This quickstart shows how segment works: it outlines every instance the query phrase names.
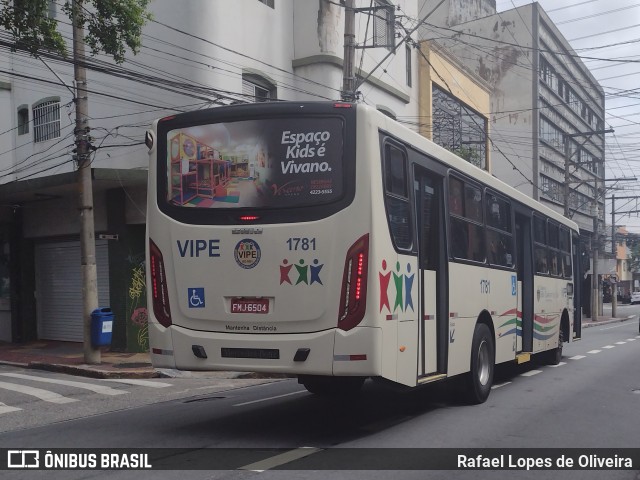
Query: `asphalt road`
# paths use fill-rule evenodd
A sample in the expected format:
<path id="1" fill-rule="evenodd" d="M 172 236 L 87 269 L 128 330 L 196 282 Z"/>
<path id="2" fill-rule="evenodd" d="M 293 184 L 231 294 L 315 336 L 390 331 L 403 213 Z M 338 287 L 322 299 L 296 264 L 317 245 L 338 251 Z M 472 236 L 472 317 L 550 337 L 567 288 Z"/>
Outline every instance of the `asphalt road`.
<path id="1" fill-rule="evenodd" d="M 467 448 L 640 448 L 640 377 L 638 371 L 640 344 L 637 320 L 586 329 L 581 341 L 565 345 L 563 363 L 555 368 L 534 363 L 498 369 L 489 401 L 476 407 L 459 403 L 455 384 L 438 384 L 413 393 L 396 392 L 367 381 L 361 396 L 351 399 L 323 399 L 308 393 L 292 379 L 225 381 L 201 375 L 190 378 L 152 379 L 156 386 L 94 380 L 4 367 L 0 370 L 0 400 L 9 408 L 21 408 L 0 414 L 0 448 L 187 448 L 171 464 L 188 466 L 189 458 L 213 454 L 208 448 L 254 448 L 235 458 L 231 451 L 225 460 L 233 466 L 224 471 L 188 471 L 189 479 L 302 478 L 451 478 L 511 478 L 640 479 L 637 471 L 408 471 L 323 471 L 327 449 L 346 448 L 354 463 L 363 462 L 356 449 Z M 175 471 L 146 472 L 106 471 L 25 472 L 2 472 L 2 478 L 48 479 L 162 479 L 179 478 Z M 55 403 L 2 388 L 2 382 L 47 389 L 74 401 Z M 78 389 L 76 385 L 47 384 L 14 375 L 31 375 L 107 386 L 122 393 Z M 394 462 L 403 450 L 378 450 L 377 457 L 369 457 L 372 465 Z M 279 465 L 298 471 L 271 470 Z M 251 469 L 252 462 L 267 460 Z"/>

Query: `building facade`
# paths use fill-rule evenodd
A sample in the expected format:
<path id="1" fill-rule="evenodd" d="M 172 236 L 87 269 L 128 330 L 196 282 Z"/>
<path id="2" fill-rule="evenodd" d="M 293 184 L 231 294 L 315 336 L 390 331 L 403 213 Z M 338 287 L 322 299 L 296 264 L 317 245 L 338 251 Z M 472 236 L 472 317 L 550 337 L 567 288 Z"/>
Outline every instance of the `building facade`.
<path id="1" fill-rule="evenodd" d="M 604 97 L 602 89 L 537 3 L 497 14 L 494 0 L 397 0 L 356 0 L 356 97 L 373 106 L 560 212 L 567 204 L 569 215 L 588 233 L 603 223 L 604 138 L 603 129 Z M 119 65 L 102 56 L 88 58 L 88 97 L 92 144 L 96 149 L 91 158 L 100 306 L 111 306 L 115 314 L 113 344 L 116 349 L 144 350 L 146 317 L 144 271 L 147 150 L 143 143 L 144 133 L 154 119 L 179 112 L 244 102 L 290 100 L 337 100 L 342 94 L 345 14 L 343 5 L 333 1 L 247 0 L 224 2 L 193 0 L 176 5 L 172 0 L 152 1 L 153 20 L 144 27 L 141 52 Z M 61 58 L 38 60 L 20 52 L 0 56 L 0 168 L 0 340 L 18 342 L 40 338 L 73 341 L 82 341 L 82 296 L 77 175 L 73 157 L 75 116 L 72 61 Z M 60 7 L 52 0 L 49 15 L 59 20 L 65 37 L 72 37 Z M 402 43 L 398 39 L 412 32 L 412 42 Z M 565 177 L 570 179 L 568 196 L 562 187 Z"/>
<path id="2" fill-rule="evenodd" d="M 604 179 L 604 91 L 537 2 L 497 14 L 494 0 L 467 2 L 460 0 L 447 0 L 430 16 L 421 32 L 423 38 L 437 37 L 447 51 L 491 86 L 491 144 L 494 175 L 562 213 L 568 203 L 569 216 L 585 231 L 594 232 L 594 211 L 597 204 L 597 216 L 601 230 L 604 223 L 604 199 L 601 191 Z M 570 185 L 568 198 L 564 189 L 566 175 Z M 424 5 L 435 6 L 440 2 L 429 0 Z"/>
<path id="3" fill-rule="evenodd" d="M 605 102 L 604 91 L 539 4 L 533 3 L 497 13 L 495 0 L 444 0 L 424 0 L 419 10 L 431 13 L 420 30 L 420 39 L 437 38 L 442 47 L 475 74 L 484 80 L 491 87 L 491 132 L 490 141 L 492 174 L 575 221 L 583 233 L 583 243 L 589 246 L 592 253 L 591 273 L 596 272 L 596 278 L 587 277 L 582 284 L 583 309 L 590 314 L 591 298 L 599 299 L 599 280 L 598 257 L 604 246 L 605 180 L 605 136 L 604 132 Z"/>
<path id="4" fill-rule="evenodd" d="M 171 0 L 151 1 L 153 19 L 144 27 L 141 52 L 119 65 L 102 56 L 88 58 L 88 99 L 92 144 L 96 149 L 91 159 L 97 256 L 99 304 L 114 310 L 113 348 L 133 351 L 146 349 L 146 308 L 144 271 L 147 150 L 143 143 L 144 133 L 154 119 L 179 112 L 241 102 L 291 100 L 340 100 L 343 77 L 344 7 L 331 1 L 304 2 L 289 0 L 216 2 L 197 0 L 177 4 Z M 0 341 L 19 342 L 41 338 L 82 342 L 82 286 L 80 276 L 80 229 L 76 167 L 73 158 L 75 116 L 72 61 L 61 58 L 34 59 L 22 51 L 0 56 L 0 245 Z M 372 6 L 387 7 L 368 11 L 371 1 L 357 0 L 356 39 L 359 47 L 356 56 L 356 74 L 365 81 L 358 88 L 358 98 L 392 116 L 417 116 L 418 77 L 415 51 L 395 48 L 395 6 L 410 17 L 417 15 L 415 1 L 387 2 L 376 0 Z M 68 21 L 58 4 L 52 0 L 48 14 L 58 21 L 64 37 L 71 38 Z"/>

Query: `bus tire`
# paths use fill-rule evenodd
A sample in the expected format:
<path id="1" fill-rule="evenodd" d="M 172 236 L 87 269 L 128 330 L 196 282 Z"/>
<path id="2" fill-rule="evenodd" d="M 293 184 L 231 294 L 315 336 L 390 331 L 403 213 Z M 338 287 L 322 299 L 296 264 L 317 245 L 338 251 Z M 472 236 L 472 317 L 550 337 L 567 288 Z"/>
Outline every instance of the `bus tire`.
<path id="1" fill-rule="evenodd" d="M 557 365 L 561 362 L 563 349 L 564 337 L 562 328 L 560 327 L 558 337 L 558 346 L 552 350 L 545 352 L 546 363 L 550 365 Z"/>
<path id="2" fill-rule="evenodd" d="M 470 371 L 467 375 L 466 396 L 466 400 L 471 404 L 480 404 L 486 401 L 490 393 L 493 380 L 495 361 L 495 353 L 493 336 L 488 326 L 482 323 L 478 323 L 475 328 L 473 337 L 470 362 Z"/>
<path id="3" fill-rule="evenodd" d="M 298 383 L 302 384 L 310 393 L 322 396 L 345 396 L 357 394 L 361 389 L 364 382 L 364 377 L 336 377 L 324 376 L 302 375 L 298 377 Z"/>

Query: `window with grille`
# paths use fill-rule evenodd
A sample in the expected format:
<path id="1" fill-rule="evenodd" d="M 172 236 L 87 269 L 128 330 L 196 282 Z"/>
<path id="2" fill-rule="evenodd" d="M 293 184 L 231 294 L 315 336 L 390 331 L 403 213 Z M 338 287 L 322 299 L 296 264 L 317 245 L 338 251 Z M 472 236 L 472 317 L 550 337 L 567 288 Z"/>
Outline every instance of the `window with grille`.
<path id="1" fill-rule="evenodd" d="M 18 113 L 18 135 L 22 135 L 29 132 L 29 110 L 27 106 L 21 106 L 18 110 L 17 115 Z"/>
<path id="2" fill-rule="evenodd" d="M 395 23 L 394 7 L 386 2 L 380 0 L 375 2 L 376 9 L 373 12 L 374 19 L 373 26 L 373 42 L 374 46 L 387 48 L 388 50 L 392 50 L 395 45 L 395 40 L 394 21 Z"/>
<path id="3" fill-rule="evenodd" d="M 473 110 L 445 91 L 433 84 L 432 93 L 433 117 L 433 141 L 482 169 L 486 169 L 486 163 L 487 121 L 485 117 Z"/>
<path id="4" fill-rule="evenodd" d="M 277 98 L 276 93 L 276 88 L 258 77 L 253 75 L 248 77 L 248 75 L 243 78 L 242 84 L 243 90 L 243 95 L 249 97 L 253 97 L 253 101 L 258 102 L 263 102 L 272 100 Z"/>
<path id="5" fill-rule="evenodd" d="M 60 104 L 59 100 L 50 100 L 41 102 L 33 106 L 33 118 L 34 142 L 40 142 L 60 137 Z"/>

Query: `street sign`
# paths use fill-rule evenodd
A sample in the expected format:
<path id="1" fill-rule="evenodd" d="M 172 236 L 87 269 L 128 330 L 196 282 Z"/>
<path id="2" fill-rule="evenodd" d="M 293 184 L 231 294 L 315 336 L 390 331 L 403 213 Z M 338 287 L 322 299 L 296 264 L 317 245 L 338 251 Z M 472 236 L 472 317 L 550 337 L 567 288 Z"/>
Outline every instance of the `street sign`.
<path id="1" fill-rule="evenodd" d="M 609 279 L 610 283 L 614 284 L 618 283 L 618 279 L 619 281 L 617 274 L 613 273 L 614 274 L 610 274 Z"/>

